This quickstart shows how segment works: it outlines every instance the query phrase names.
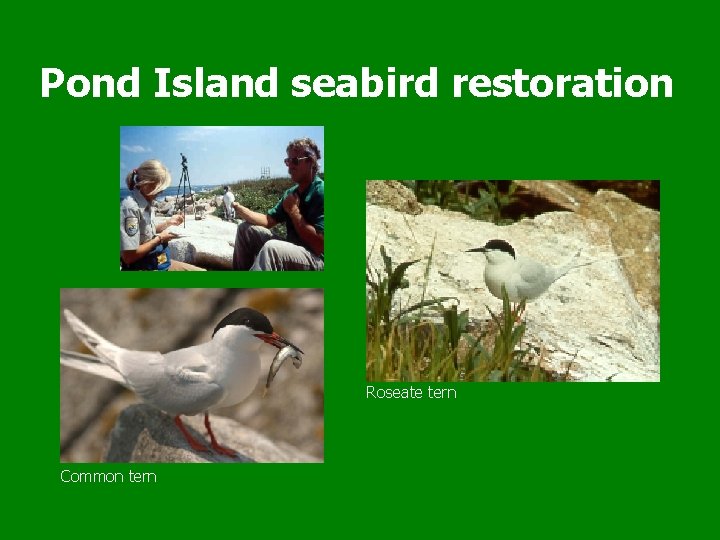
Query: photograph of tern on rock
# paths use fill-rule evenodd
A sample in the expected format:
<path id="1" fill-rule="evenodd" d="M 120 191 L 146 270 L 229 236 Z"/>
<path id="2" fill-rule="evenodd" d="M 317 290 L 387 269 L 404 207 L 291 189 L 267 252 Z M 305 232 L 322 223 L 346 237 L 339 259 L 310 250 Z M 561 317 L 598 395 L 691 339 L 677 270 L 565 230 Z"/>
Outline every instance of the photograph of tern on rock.
<path id="1" fill-rule="evenodd" d="M 366 381 L 525 382 L 654 382 L 660 381 L 660 270 L 660 181 L 369 180 L 366 184 L 366 262 L 367 322 Z"/>
<path id="2" fill-rule="evenodd" d="M 60 289 L 60 462 L 155 462 L 172 463 L 227 462 L 315 463 L 324 461 L 324 293 L 322 289 Z"/>

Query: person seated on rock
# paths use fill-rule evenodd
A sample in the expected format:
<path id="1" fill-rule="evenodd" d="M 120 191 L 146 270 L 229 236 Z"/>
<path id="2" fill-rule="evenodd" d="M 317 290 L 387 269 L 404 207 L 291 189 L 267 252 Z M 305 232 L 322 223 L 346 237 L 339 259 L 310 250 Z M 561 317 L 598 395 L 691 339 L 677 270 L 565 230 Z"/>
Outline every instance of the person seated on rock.
<path id="1" fill-rule="evenodd" d="M 223 205 L 224 205 L 225 219 L 229 221 L 234 220 L 235 216 L 235 211 L 233 207 L 234 199 L 235 201 L 234 195 L 228 186 L 224 186 Z"/>
<path id="2" fill-rule="evenodd" d="M 233 269 L 238 270 L 324 270 L 324 181 L 318 176 L 320 151 L 315 143 L 309 137 L 291 141 L 287 146 L 285 163 L 291 178 L 295 185 L 284 192 L 278 203 L 265 214 L 253 211 L 237 203 L 233 204 L 237 216 L 245 221 L 238 226 L 233 257 Z M 269 230 L 281 222 L 285 222 L 287 229 L 287 240 L 280 239 Z"/>
<path id="3" fill-rule="evenodd" d="M 171 260 L 168 251 L 168 242 L 177 236 L 165 230 L 172 225 L 180 225 L 183 221 L 183 215 L 176 215 L 161 224 L 155 224 L 155 211 L 152 204 L 158 194 L 171 184 L 171 176 L 167 168 L 158 160 L 148 160 L 129 173 L 125 181 L 132 193 L 121 202 L 120 211 L 120 257 L 122 270 L 172 271 L 179 270 L 203 270 L 202 268 L 183 262 Z"/>

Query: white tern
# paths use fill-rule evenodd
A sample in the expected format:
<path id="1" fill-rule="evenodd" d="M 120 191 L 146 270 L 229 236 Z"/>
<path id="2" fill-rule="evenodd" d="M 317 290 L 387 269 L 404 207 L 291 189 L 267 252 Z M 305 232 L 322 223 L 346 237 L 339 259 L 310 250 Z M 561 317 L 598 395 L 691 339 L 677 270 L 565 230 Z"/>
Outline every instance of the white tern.
<path id="1" fill-rule="evenodd" d="M 494 239 L 487 242 L 483 247 L 467 250 L 467 252 L 481 252 L 485 255 L 487 262 L 484 272 L 484 280 L 488 289 L 493 296 L 502 299 L 502 286 L 504 285 L 510 302 L 517 303 L 523 300 L 534 300 L 540 296 L 556 281 L 572 269 L 600 262 L 617 259 L 622 257 L 596 260 L 579 264 L 570 263 L 560 267 L 550 267 L 531 259 L 516 256 L 514 248 L 505 240 Z"/>

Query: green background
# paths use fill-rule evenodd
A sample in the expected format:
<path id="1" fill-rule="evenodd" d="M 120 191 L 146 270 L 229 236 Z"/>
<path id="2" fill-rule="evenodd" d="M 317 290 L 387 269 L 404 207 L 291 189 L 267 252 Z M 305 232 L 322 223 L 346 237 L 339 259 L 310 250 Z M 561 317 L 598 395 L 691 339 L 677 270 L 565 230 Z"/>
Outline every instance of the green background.
<path id="1" fill-rule="evenodd" d="M 710 93 L 718 82 L 709 59 L 710 16 L 687 5 L 662 10 L 608 4 L 562 9 L 513 5 L 506 10 L 443 4 L 404 9 L 366 3 L 339 6 L 336 13 L 316 4 L 239 6 L 235 12 L 215 5 L 150 9 L 125 3 L 104 7 L 35 9 L 8 14 L 3 98 L 6 121 L 5 187 L 20 202 L 22 216 L 5 216 L 6 234 L 6 410 L 13 423 L 6 427 L 6 486 L 21 504 L 13 513 L 29 531 L 44 525 L 38 511 L 67 534 L 98 534 L 107 529 L 138 536 L 179 531 L 189 535 L 311 534 L 335 536 L 353 528 L 362 535 L 445 534 L 452 529 L 526 535 L 544 529 L 557 536 L 666 534 L 699 528 L 709 503 L 697 500 L 699 485 L 713 473 L 715 415 L 710 416 L 715 352 L 710 339 L 714 295 L 688 294 L 687 286 L 713 274 L 687 260 L 704 252 L 716 176 L 708 163 L 718 148 L 705 133 L 711 125 Z M 457 385 L 457 401 L 366 401 L 364 363 L 364 186 L 367 179 L 405 179 L 661 179 L 662 184 L 663 311 L 661 384 Z M 58 308 L 60 287 L 324 287 L 326 304 L 326 449 L 324 465 L 137 465 L 132 470 L 156 472 L 157 485 L 61 484 L 58 457 Z M 117 269 L 117 215 L 119 132 L 120 125 L 324 125 L 327 196 L 326 272 L 302 274 L 121 274 Z M 671 74 L 675 93 L 671 99 L 451 98 L 452 74 L 511 73 L 518 67 L 530 74 L 590 74 L 618 66 L 627 74 Z M 435 99 L 291 98 L 290 79 L 298 73 L 359 76 L 362 65 L 381 75 L 392 65 L 400 73 L 427 73 L 429 66 L 438 66 L 439 96 Z M 192 73 L 196 65 L 218 74 L 266 73 L 270 65 L 279 67 L 279 96 L 274 99 L 154 99 L 154 67 L 170 67 L 176 73 Z M 40 98 L 41 67 L 58 67 L 69 74 L 127 74 L 132 66 L 141 67 L 141 99 L 75 99 L 57 92 L 49 99 Z M 127 465 L 72 465 L 76 471 L 127 471 Z"/>

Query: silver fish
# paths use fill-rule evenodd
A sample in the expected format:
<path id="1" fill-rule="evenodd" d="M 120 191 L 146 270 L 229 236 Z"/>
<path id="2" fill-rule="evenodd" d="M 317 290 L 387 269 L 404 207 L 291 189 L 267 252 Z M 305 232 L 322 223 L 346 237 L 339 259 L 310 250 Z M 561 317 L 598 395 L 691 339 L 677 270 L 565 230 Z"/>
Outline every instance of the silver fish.
<path id="1" fill-rule="evenodd" d="M 279 349 L 272 362 L 269 371 L 266 384 L 266 391 L 284 362 L 288 357 L 292 357 L 295 368 L 299 369 L 302 363 L 302 351 L 291 345 L 287 345 L 281 349 Z"/>

